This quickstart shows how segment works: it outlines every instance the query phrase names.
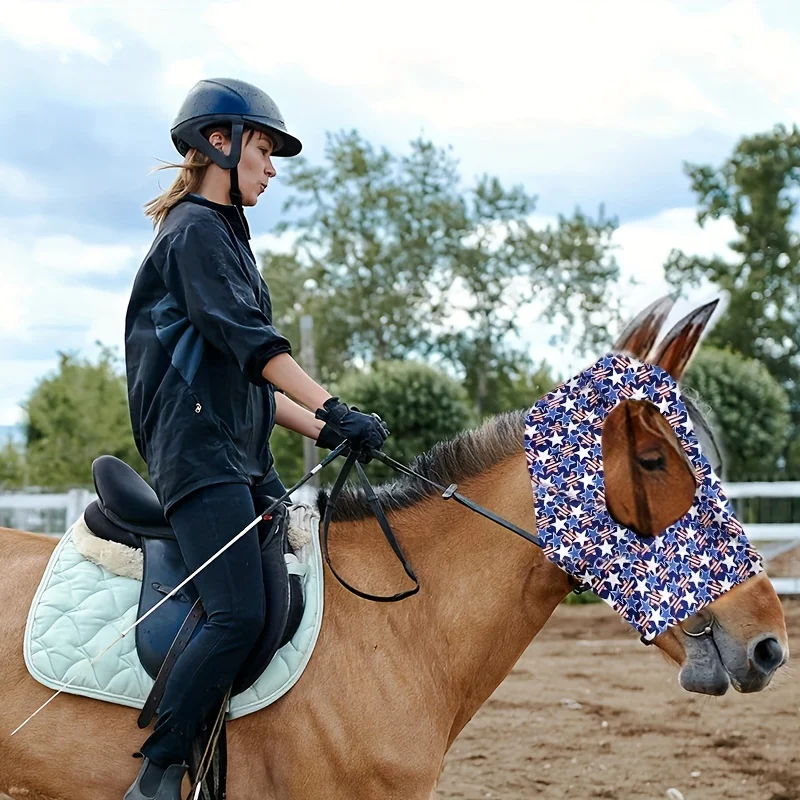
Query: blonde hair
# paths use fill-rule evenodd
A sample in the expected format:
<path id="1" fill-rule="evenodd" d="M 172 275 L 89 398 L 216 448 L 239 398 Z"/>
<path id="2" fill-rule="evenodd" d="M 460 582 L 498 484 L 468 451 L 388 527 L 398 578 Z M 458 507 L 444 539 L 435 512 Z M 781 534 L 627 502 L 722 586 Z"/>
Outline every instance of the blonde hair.
<path id="1" fill-rule="evenodd" d="M 145 216 L 152 218 L 154 228 L 159 226 L 166 218 L 170 210 L 174 207 L 186 196 L 197 191 L 202 183 L 207 168 L 211 163 L 211 159 L 192 147 L 187 153 L 182 164 L 166 163 L 155 168 L 151 172 L 156 172 L 167 169 L 180 169 L 179 174 L 169 188 L 144 205 Z M 202 133 L 207 139 L 215 132 L 223 133 L 229 140 L 231 133 L 230 126 L 213 126 Z M 249 142 L 256 130 L 245 128 L 248 134 L 243 143 L 243 147 Z"/>

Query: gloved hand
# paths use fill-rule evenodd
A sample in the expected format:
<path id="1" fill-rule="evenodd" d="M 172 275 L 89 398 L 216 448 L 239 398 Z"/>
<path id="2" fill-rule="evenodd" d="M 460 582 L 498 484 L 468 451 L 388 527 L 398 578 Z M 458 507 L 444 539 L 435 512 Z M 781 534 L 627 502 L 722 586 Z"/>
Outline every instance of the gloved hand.
<path id="1" fill-rule="evenodd" d="M 318 446 L 333 449 L 345 440 L 349 442 L 352 448 L 357 451 L 374 449 L 379 451 L 390 432 L 385 423 L 375 414 L 370 415 L 362 413 L 355 408 L 351 409 L 337 397 L 332 397 L 325 402 L 323 408 L 316 410 L 315 417 L 325 422 L 316 442 Z"/>

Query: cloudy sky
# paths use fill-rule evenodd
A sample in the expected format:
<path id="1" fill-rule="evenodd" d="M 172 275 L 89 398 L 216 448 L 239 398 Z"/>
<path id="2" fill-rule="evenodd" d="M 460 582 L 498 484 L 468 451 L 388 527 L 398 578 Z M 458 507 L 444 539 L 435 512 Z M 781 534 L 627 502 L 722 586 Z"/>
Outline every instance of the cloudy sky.
<path id="1" fill-rule="evenodd" d="M 455 149 L 467 180 L 485 170 L 540 195 L 539 214 L 570 213 L 576 205 L 593 214 L 601 201 L 621 223 L 616 239 L 623 269 L 643 282 L 625 297 L 632 312 L 665 290 L 660 267 L 672 246 L 700 254 L 724 253 L 732 230 L 722 222 L 703 231 L 695 226 L 693 200 L 681 168 L 683 160 L 721 163 L 740 136 L 798 119 L 800 86 L 795 77 L 800 41 L 800 6 L 790 0 L 647 0 L 520 0 L 470 6 L 437 0 L 311 2 L 277 7 L 263 0 L 222 2 L 26 2 L 6 6 L 0 18 L 0 379 L 0 426 L 21 420 L 19 405 L 38 377 L 54 367 L 57 350 L 76 350 L 94 356 L 94 340 L 121 346 L 126 302 L 133 277 L 153 234 L 140 208 L 169 177 L 147 174 L 159 159 L 174 159 L 168 130 L 184 94 L 201 77 L 234 76 L 256 83 L 274 96 L 312 161 L 320 158 L 325 131 L 355 127 L 376 143 L 398 150 L 420 132 Z M 268 244 L 283 198 L 279 178 L 250 215 L 256 246 Z M 531 330 L 533 354 L 555 356 Z"/>

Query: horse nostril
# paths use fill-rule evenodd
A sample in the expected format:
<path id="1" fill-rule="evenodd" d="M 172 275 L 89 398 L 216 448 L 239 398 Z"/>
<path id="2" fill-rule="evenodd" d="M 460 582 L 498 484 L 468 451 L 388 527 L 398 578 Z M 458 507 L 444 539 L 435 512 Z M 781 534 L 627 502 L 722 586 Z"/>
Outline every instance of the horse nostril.
<path id="1" fill-rule="evenodd" d="M 757 668 L 763 672 L 768 673 L 774 670 L 782 663 L 784 656 L 783 648 L 775 638 L 771 637 L 763 640 L 757 643 L 753 651 L 752 661 Z"/>

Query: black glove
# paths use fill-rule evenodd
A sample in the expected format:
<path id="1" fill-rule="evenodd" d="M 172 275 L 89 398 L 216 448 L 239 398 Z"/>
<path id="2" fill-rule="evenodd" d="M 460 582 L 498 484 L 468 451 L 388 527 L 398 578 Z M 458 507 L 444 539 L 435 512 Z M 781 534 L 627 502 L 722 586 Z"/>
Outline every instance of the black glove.
<path id="1" fill-rule="evenodd" d="M 359 412 L 356 408 L 351 409 L 337 397 L 332 397 L 325 402 L 323 408 L 316 410 L 315 417 L 326 422 L 317 439 L 317 446 L 333 449 L 344 441 L 348 441 L 353 449 L 359 451 L 380 450 L 389 433 L 389 429 L 379 416 L 374 414 L 370 415 Z"/>

